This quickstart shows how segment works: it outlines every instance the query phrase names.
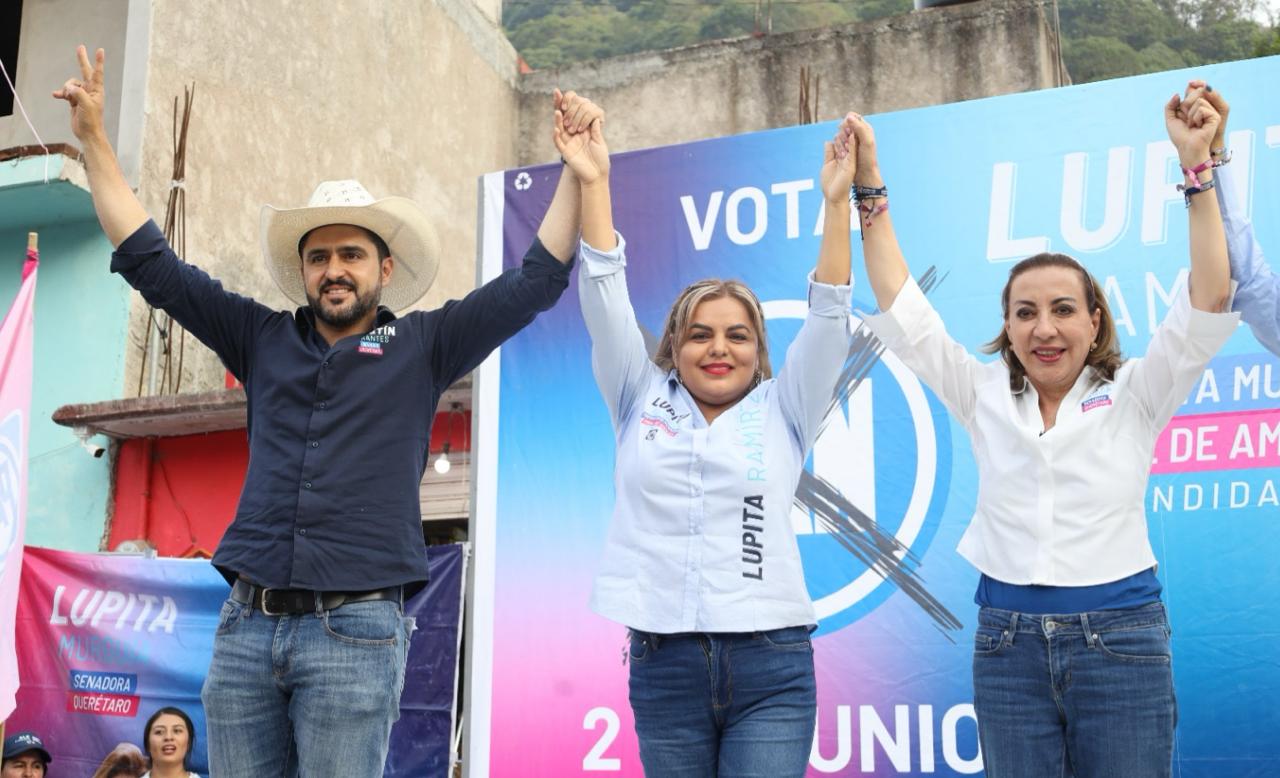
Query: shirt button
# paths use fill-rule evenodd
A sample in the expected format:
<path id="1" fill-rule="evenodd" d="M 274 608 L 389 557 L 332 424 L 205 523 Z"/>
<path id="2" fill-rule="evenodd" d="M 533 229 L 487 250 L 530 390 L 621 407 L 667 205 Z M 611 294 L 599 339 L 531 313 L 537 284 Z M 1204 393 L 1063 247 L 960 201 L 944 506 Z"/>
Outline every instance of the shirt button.
<path id="1" fill-rule="evenodd" d="M 304 535 L 304 537 L 307 533 L 307 530 L 304 528 L 298 530 L 298 534 L 300 535 Z"/>
<path id="2" fill-rule="evenodd" d="M 310 443 L 310 447 L 313 448 L 318 448 L 319 444 L 318 441 L 311 441 Z"/>
<path id="3" fill-rule="evenodd" d="M 312 487 L 312 482 L 308 481 L 305 481 L 303 485 L 305 489 L 311 489 Z"/>
<path id="4" fill-rule="evenodd" d="M 324 402 L 320 402 L 316 404 L 319 409 L 325 409 L 328 405 Z"/>
<path id="5" fill-rule="evenodd" d="M 330 364 L 328 360 L 326 360 L 322 362 L 322 367 L 326 367 L 325 368 L 329 367 L 329 363 Z"/>

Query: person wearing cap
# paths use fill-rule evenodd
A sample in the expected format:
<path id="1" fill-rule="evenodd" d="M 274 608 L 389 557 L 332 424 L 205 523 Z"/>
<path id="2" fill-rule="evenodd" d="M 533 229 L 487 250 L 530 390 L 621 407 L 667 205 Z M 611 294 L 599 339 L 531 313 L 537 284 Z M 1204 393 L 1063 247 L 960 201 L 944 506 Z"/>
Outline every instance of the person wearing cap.
<path id="1" fill-rule="evenodd" d="M 412 620 L 403 616 L 402 598 L 424 586 L 427 572 L 418 498 L 433 417 L 442 392 L 559 298 L 567 285 L 577 232 L 577 183 L 566 173 L 522 266 L 435 310 L 393 314 L 423 296 L 435 276 L 439 252 L 430 222 L 414 202 L 395 197 L 376 200 L 354 180 L 321 183 L 305 208 L 262 210 L 262 241 L 268 269 L 284 294 L 301 307 L 292 313 L 275 311 L 234 292 L 177 257 L 125 182 L 103 128 L 103 51 L 92 65 L 83 46 L 77 52 L 81 73 L 53 94 L 70 104 L 72 129 L 81 143 L 96 214 L 115 247 L 110 268 L 214 351 L 246 388 L 250 460 L 236 515 L 212 561 L 233 586 L 216 628 L 212 661 L 203 691 L 211 775 L 381 775 L 392 723 L 397 719 Z M 588 100 L 557 93 L 557 105 L 588 122 L 601 114 Z"/>
<path id="2" fill-rule="evenodd" d="M 44 778 L 47 774 L 47 767 L 53 760 L 42 740 L 36 733 L 28 732 L 19 732 L 5 738 L 3 745 L 3 756 L 0 762 L 0 778 Z"/>

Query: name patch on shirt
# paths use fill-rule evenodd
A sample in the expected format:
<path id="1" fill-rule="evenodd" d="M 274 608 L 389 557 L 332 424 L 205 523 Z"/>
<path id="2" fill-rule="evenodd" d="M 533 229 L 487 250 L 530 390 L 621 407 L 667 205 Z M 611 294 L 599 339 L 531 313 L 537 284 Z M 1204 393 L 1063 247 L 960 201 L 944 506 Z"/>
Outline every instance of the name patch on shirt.
<path id="1" fill-rule="evenodd" d="M 660 397 L 655 397 L 650 401 L 649 409 L 644 412 L 640 420 L 641 424 L 651 427 L 645 436 L 645 440 L 654 440 L 659 430 L 671 437 L 678 436 L 680 424 L 691 415 L 687 412 L 681 413 L 668 401 Z"/>
<path id="2" fill-rule="evenodd" d="M 358 353 L 380 356 L 383 354 L 383 344 L 389 344 L 396 333 L 395 325 L 383 325 L 362 336 L 358 348 Z"/>
<path id="3" fill-rule="evenodd" d="M 1112 401 L 1109 395 L 1108 394 L 1098 395 L 1088 398 L 1081 403 L 1081 408 L 1082 413 L 1099 408 L 1110 406 L 1112 405 Z"/>

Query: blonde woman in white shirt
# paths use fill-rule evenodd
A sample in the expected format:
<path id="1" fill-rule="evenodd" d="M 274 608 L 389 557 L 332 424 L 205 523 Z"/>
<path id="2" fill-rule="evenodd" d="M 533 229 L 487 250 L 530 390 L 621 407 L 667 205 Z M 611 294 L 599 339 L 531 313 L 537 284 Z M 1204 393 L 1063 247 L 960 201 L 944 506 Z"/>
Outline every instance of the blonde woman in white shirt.
<path id="1" fill-rule="evenodd" d="M 828 142 L 821 174 L 826 223 L 817 266 L 809 280 L 809 314 L 776 377 L 770 368 L 761 303 L 739 281 L 703 280 L 688 287 L 673 304 L 655 358 L 650 360 L 627 293 L 625 244 L 612 225 L 608 159 L 601 121 L 583 122 L 585 100 L 566 94 L 556 124 L 556 144 L 581 186 L 582 239 L 579 290 L 584 317 L 593 342 L 593 369 L 613 422 L 616 440 L 614 517 L 592 595 L 594 611 L 630 628 L 630 699 L 646 775 L 668 778 L 786 778 L 805 774 L 814 731 L 816 696 L 810 630 L 817 621 L 805 585 L 790 517 L 793 495 L 805 460 L 831 399 L 850 344 L 850 190 L 854 166 L 851 156 L 838 160 Z"/>
<path id="2" fill-rule="evenodd" d="M 1231 294 L 1223 222 L 1212 189 L 1210 146 L 1219 117 L 1204 100 L 1184 115 L 1177 95 L 1165 107 L 1166 127 L 1184 168 L 1196 181 L 1187 180 L 1191 265 L 1189 279 L 1141 359 L 1122 360 L 1113 323 L 1098 281 L 1074 260 L 1062 254 L 1041 254 L 1014 265 L 1001 298 L 1003 328 L 987 350 L 1001 355 L 997 361 L 983 363 L 947 335 L 944 325 L 911 277 L 894 234 L 871 127 L 860 116 L 847 119 L 836 139 L 840 152 L 855 153 L 866 266 L 881 313 L 865 320 L 879 338 L 933 390 L 970 434 L 979 476 L 978 505 L 957 550 L 981 571 L 973 671 L 980 745 L 988 778 L 1035 778 L 1053 776 L 1145 778 L 1170 775 L 1176 713 L 1167 622 L 1147 533 L 1144 499 L 1154 443 L 1211 358 L 1236 329 L 1237 314 L 1222 313 Z"/>

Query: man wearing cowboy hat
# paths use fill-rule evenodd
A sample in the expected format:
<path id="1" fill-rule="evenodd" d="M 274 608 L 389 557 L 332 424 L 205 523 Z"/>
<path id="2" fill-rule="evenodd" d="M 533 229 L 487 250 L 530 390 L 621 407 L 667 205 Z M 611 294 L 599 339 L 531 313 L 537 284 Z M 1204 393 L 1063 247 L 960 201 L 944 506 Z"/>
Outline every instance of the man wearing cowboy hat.
<path id="1" fill-rule="evenodd" d="M 558 298 L 566 286 L 577 232 L 577 183 L 565 175 L 523 266 L 434 311 L 392 314 L 423 296 L 435 276 L 439 252 L 429 220 L 412 201 L 394 197 L 375 200 L 355 181 L 322 182 L 305 208 L 262 210 L 262 246 L 271 275 L 285 295 L 302 307 L 283 313 L 224 290 L 220 283 L 176 256 L 124 180 L 102 126 L 103 52 L 91 66 L 84 47 L 78 48 L 82 79 L 71 79 L 53 95 L 70 103 L 73 133 L 80 139 L 97 216 L 115 247 L 111 268 L 218 354 L 247 391 L 250 462 L 235 519 L 220 542 L 212 562 L 233 586 L 217 626 L 212 663 L 203 690 L 212 776 L 291 775 L 381 775 L 401 690 L 412 620 L 403 617 L 402 597 L 426 584 L 426 559 L 420 524 L 419 490 L 435 408 L 442 392 Z M 586 129 L 603 114 L 587 100 L 557 93 L 558 118 L 585 145 Z"/>

